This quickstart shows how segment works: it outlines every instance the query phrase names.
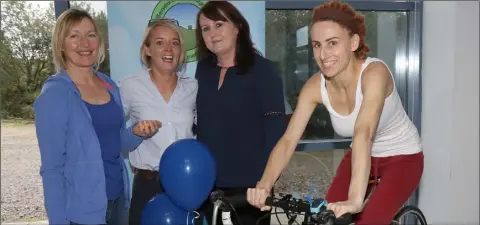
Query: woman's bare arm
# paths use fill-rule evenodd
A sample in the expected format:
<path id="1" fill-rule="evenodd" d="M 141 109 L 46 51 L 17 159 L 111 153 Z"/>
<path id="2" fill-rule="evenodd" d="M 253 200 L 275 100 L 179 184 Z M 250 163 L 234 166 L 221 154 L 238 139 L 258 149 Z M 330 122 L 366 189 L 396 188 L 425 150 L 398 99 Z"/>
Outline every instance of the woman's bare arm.
<path id="1" fill-rule="evenodd" d="M 391 82 L 391 77 L 387 68 L 384 64 L 379 63 L 369 64 L 362 77 L 362 81 L 363 101 L 355 124 L 353 138 L 352 149 L 352 173 L 348 196 L 349 200 L 354 202 L 359 205 L 362 205 L 364 200 L 371 166 L 371 151 L 374 138 L 375 138 L 377 127 L 388 91 L 388 87 Z"/>
<path id="2" fill-rule="evenodd" d="M 321 104 L 320 79 L 321 74 L 319 73 L 310 78 L 305 84 L 301 91 L 298 99 L 297 106 L 295 110 L 284 134 L 272 150 L 262 178 L 257 186 L 259 188 L 263 188 L 267 190 L 270 190 L 281 173 L 287 165 L 295 149 L 297 144 L 300 139 L 311 116 L 318 103 Z"/>

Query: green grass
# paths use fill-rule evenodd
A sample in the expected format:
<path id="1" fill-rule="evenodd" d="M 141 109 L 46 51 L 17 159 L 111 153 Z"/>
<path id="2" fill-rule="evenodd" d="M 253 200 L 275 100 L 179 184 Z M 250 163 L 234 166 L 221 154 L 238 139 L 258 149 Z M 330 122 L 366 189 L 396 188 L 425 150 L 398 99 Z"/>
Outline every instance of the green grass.
<path id="1" fill-rule="evenodd" d="M 186 28 L 182 27 L 180 27 L 180 31 L 185 43 L 185 50 L 187 51 L 195 48 L 196 46 L 196 40 L 195 33 L 195 29 L 192 29 L 190 30 Z"/>
<path id="2" fill-rule="evenodd" d="M 18 222 L 27 222 L 31 223 L 34 222 L 39 222 L 44 220 L 45 219 L 35 218 L 26 218 L 22 219 Z"/>
<path id="3" fill-rule="evenodd" d="M 1 122 L 2 126 L 21 126 L 30 124 L 34 124 L 34 122 L 33 120 L 17 119 L 2 119 Z"/>

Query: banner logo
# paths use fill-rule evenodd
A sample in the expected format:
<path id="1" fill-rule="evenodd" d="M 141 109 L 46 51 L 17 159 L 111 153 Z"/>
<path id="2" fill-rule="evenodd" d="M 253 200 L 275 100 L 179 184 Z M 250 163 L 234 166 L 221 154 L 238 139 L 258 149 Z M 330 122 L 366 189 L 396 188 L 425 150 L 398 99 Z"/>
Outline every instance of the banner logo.
<path id="1" fill-rule="evenodd" d="M 195 34 L 196 22 L 196 17 L 200 9 L 207 1 L 193 0 L 165 0 L 163 1 L 159 1 L 153 10 L 151 17 L 151 19 L 172 19 L 177 20 L 179 25 L 182 37 L 185 43 L 186 57 L 186 63 L 197 61 L 196 54 L 196 38 Z"/>

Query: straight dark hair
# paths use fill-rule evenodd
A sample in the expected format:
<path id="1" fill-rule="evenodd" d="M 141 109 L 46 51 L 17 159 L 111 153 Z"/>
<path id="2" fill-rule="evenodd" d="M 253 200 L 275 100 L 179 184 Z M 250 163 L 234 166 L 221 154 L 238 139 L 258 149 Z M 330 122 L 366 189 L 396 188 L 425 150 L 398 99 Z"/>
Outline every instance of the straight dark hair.
<path id="1" fill-rule="evenodd" d="M 239 12 L 237 8 L 227 1 L 209 1 L 198 11 L 196 22 L 196 35 L 197 49 L 196 54 L 198 60 L 208 59 L 217 62 L 215 54 L 208 49 L 203 38 L 199 20 L 201 14 L 202 15 L 211 20 L 216 21 L 225 21 L 223 22 L 231 21 L 235 27 L 239 30 L 237 38 L 235 58 L 235 64 L 237 67 L 239 74 L 244 74 L 248 72 L 253 65 L 254 61 L 256 55 L 262 55 L 258 50 L 254 48 L 251 38 L 249 25 L 243 15 Z"/>

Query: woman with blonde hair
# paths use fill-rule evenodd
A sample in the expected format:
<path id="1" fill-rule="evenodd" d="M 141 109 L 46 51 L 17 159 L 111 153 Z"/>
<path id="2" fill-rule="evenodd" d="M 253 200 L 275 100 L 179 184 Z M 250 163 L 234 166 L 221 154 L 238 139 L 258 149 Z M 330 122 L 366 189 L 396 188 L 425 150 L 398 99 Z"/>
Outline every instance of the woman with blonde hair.
<path id="1" fill-rule="evenodd" d="M 183 40 L 176 20 L 160 20 L 151 20 L 145 32 L 140 51 L 140 57 L 144 70 L 138 74 L 120 81 L 121 93 L 124 104 L 125 110 L 132 121 L 151 119 L 161 121 L 162 127 L 152 138 L 141 143 L 138 148 L 129 154 L 129 159 L 134 172 L 134 177 L 129 219 L 131 225 L 140 225 L 141 212 L 149 200 L 157 194 L 163 192 L 160 182 L 158 170 L 161 157 L 166 148 L 178 139 L 193 138 L 193 128 L 195 113 L 195 102 L 197 91 L 197 79 L 187 77 L 178 71 L 184 63 L 186 54 Z"/>
<path id="2" fill-rule="evenodd" d="M 53 32 L 52 43 L 54 63 L 58 72 L 46 80 L 39 95 L 34 104 L 36 132 L 41 156 L 41 165 L 40 172 L 43 182 L 45 206 L 50 224 L 119 224 L 122 211 L 128 203 L 126 183 L 123 179 L 124 172 L 123 161 L 120 156 L 121 151 L 131 151 L 157 131 L 160 125 L 159 120 L 139 121 L 130 127 L 126 127 L 122 104 L 118 86 L 107 76 L 96 71 L 104 59 L 105 51 L 98 28 L 91 16 L 87 12 L 76 9 L 69 9 L 59 16 Z"/>

